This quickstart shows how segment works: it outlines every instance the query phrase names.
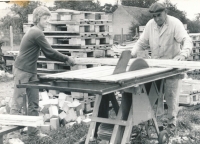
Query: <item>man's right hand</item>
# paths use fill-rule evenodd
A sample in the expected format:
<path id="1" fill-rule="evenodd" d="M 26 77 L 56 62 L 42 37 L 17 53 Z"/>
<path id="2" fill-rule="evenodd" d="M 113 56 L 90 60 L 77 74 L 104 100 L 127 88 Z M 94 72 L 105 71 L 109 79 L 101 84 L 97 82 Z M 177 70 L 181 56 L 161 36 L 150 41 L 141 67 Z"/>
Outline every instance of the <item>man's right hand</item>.
<path id="1" fill-rule="evenodd" d="M 70 66 L 74 66 L 75 64 L 75 59 L 72 57 L 68 57 L 68 59 L 65 63 L 69 65 Z"/>
<path id="2" fill-rule="evenodd" d="M 131 56 L 132 58 L 136 58 L 137 56 L 137 50 L 133 48 L 131 51 Z"/>

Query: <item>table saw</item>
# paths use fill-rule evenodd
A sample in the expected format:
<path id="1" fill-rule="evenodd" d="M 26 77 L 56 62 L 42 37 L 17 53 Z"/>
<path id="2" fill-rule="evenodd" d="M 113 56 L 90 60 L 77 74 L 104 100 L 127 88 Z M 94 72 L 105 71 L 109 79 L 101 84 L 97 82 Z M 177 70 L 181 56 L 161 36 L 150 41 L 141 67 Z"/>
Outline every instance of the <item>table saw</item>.
<path id="1" fill-rule="evenodd" d="M 78 92 L 93 94 L 95 94 L 96 98 L 92 115 L 91 122 L 85 143 L 88 144 L 93 138 L 97 133 L 97 126 L 101 123 L 110 124 L 114 125 L 112 133 L 109 140 L 109 144 L 123 144 L 130 143 L 130 139 L 131 135 L 132 127 L 148 120 L 152 120 L 155 127 L 156 132 L 159 136 L 159 130 L 155 116 L 155 112 L 152 108 L 155 104 L 157 100 L 160 102 L 159 99 L 163 100 L 164 93 L 163 88 L 164 79 L 173 76 L 183 73 L 188 71 L 188 69 L 172 68 L 150 67 L 145 60 L 139 58 L 134 60 L 130 66 L 126 66 L 130 58 L 129 51 L 124 55 L 122 54 L 116 66 L 103 66 L 60 73 L 41 76 L 38 81 L 35 81 L 27 83 L 21 83 L 16 87 L 21 88 L 25 88 L 48 89 L 61 91 Z M 111 101 L 115 111 L 116 115 L 116 119 L 108 119 L 108 112 L 106 108 L 110 104 L 106 101 Z M 121 91 L 122 93 L 122 100 L 120 106 L 118 104 L 115 97 L 114 92 Z M 157 113 L 162 113 L 163 101 L 161 101 L 161 108 L 157 109 Z M 127 104 L 128 101 L 129 107 Z"/>

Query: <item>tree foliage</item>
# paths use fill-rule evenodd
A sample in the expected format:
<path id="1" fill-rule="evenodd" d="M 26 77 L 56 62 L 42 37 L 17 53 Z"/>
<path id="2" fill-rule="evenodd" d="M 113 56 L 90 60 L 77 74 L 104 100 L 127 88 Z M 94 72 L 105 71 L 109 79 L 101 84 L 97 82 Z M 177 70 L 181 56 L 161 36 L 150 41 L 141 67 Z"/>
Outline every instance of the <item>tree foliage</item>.
<path id="1" fill-rule="evenodd" d="M 22 1 L 20 4 L 16 4 L 16 3 L 11 7 L 11 11 L 18 16 L 19 16 L 20 22 L 21 22 L 20 27 L 21 32 L 23 29 L 23 23 L 27 23 L 28 21 L 28 14 L 32 14 L 34 9 L 42 4 L 40 1 Z"/>
<path id="2" fill-rule="evenodd" d="M 10 26 L 13 26 L 13 28 L 15 31 L 22 32 L 23 30 L 23 23 L 27 23 L 28 21 L 28 14 L 31 14 L 35 8 L 41 5 L 41 2 L 37 1 L 15 1 L 13 6 L 11 8 L 12 13 L 10 15 L 6 15 L 5 17 L 0 20 L 2 22 L 1 27 L 4 30 L 9 29 Z"/>
<path id="3" fill-rule="evenodd" d="M 55 1 L 54 4 L 55 5 L 55 9 L 62 9 L 62 8 L 74 10 L 83 11 L 94 11 L 98 12 L 102 11 L 102 8 L 99 1 L 96 2 L 96 3 L 92 1 Z"/>
<path id="4" fill-rule="evenodd" d="M 148 8 L 152 5 L 151 4 L 156 2 L 159 0 L 122 0 L 122 3 L 121 4 L 125 6 L 132 6 L 137 7 Z"/>

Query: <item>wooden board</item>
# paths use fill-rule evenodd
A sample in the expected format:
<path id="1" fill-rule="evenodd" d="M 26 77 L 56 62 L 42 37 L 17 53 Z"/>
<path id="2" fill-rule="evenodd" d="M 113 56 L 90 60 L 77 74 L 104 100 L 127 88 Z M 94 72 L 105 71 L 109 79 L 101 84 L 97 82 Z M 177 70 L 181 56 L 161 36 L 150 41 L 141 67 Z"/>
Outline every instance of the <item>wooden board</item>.
<path id="1" fill-rule="evenodd" d="M 136 79 L 151 75 L 154 75 L 159 73 L 166 72 L 172 70 L 172 68 L 150 68 L 134 71 L 128 72 L 112 75 L 112 71 L 113 67 L 111 66 L 106 66 L 105 68 L 103 67 L 92 68 L 67 72 L 42 76 L 41 79 L 54 79 L 71 80 L 90 81 L 107 82 L 116 83 L 133 79 Z M 105 71 L 105 74 L 101 74 L 104 73 Z"/>
<path id="2" fill-rule="evenodd" d="M 149 66 L 162 67 L 177 68 L 194 69 L 200 69 L 200 62 L 192 61 L 177 61 L 171 60 L 155 59 L 145 59 Z M 100 59 L 90 58 L 77 58 L 76 60 L 75 58 L 75 63 L 80 64 L 82 64 L 86 62 L 88 63 L 91 62 L 100 64 L 105 65 L 116 65 L 118 60 L 119 59 L 113 58 L 104 58 Z M 129 65 L 135 60 L 133 59 L 132 58 L 129 62 Z"/>
<path id="3" fill-rule="evenodd" d="M 28 126 L 35 127 L 40 126 L 44 124 L 43 117 L 39 116 L 32 116 L 18 115 L 14 115 L 0 114 L 0 124 L 5 125 L 13 125 L 24 126 Z"/>
<path id="4" fill-rule="evenodd" d="M 66 80 L 67 77 L 68 80 L 72 80 L 76 78 L 80 78 L 82 75 L 82 77 L 86 77 L 86 78 L 90 75 L 98 75 L 102 73 L 103 73 L 108 70 L 109 72 L 110 70 L 112 74 L 113 72 L 115 67 L 113 66 L 106 66 L 102 67 L 97 67 L 85 69 L 72 71 L 66 72 L 55 74 L 48 75 L 40 77 L 43 79 L 61 79 Z"/>

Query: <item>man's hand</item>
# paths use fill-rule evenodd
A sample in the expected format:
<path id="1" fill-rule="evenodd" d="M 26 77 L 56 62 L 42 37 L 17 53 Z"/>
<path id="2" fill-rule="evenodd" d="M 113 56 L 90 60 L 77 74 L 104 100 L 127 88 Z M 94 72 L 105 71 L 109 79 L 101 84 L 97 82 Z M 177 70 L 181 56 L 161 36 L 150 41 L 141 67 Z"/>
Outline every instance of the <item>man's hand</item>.
<path id="1" fill-rule="evenodd" d="M 133 48 L 131 51 L 131 56 L 132 58 L 136 58 L 137 56 L 137 50 Z"/>
<path id="2" fill-rule="evenodd" d="M 186 57 L 182 55 L 179 55 L 177 56 L 172 60 L 180 61 L 182 61 L 186 60 Z"/>
<path id="3" fill-rule="evenodd" d="M 75 65 L 75 61 L 73 57 L 68 57 L 68 59 L 65 63 L 71 66 L 74 66 Z"/>

